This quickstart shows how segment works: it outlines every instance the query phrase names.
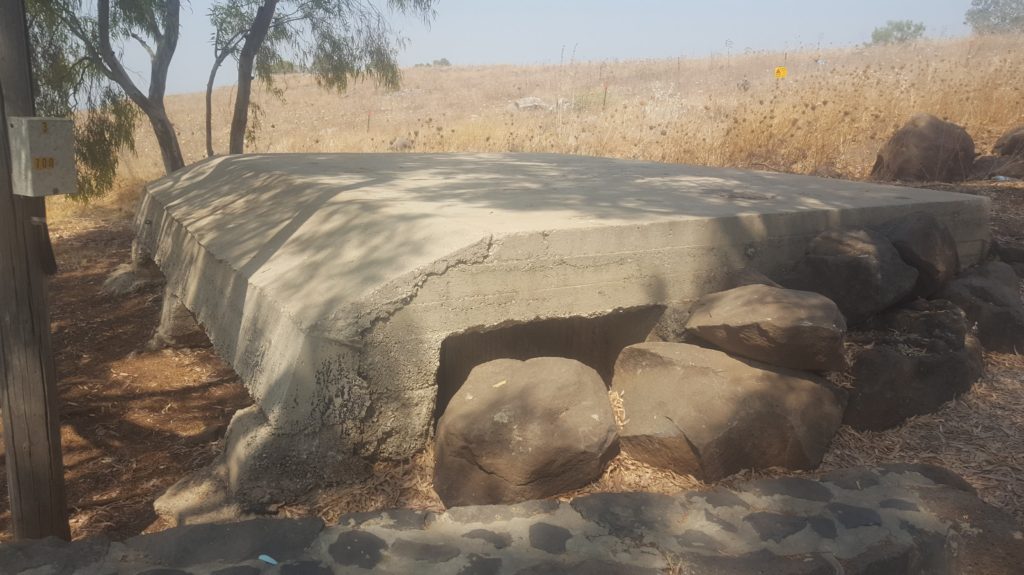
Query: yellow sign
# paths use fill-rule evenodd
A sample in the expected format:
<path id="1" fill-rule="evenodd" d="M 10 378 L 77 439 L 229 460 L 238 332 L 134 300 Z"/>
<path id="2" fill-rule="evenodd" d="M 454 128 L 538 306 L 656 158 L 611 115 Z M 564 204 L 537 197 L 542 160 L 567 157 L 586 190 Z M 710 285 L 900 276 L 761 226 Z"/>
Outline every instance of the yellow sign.
<path id="1" fill-rule="evenodd" d="M 775 68 L 774 74 L 777 79 L 782 79 L 786 78 L 788 74 L 788 69 L 784 66 L 779 66 Z"/>
<path id="2" fill-rule="evenodd" d="M 40 170 L 53 169 L 55 166 L 55 159 L 52 157 L 34 157 L 33 160 L 33 166 L 34 170 Z"/>

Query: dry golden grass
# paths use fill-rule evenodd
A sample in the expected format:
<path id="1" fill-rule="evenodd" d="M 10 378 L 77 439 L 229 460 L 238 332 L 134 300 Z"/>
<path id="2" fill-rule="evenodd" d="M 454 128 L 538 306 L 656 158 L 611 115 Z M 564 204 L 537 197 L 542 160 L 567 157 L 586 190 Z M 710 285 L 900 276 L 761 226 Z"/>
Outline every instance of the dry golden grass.
<path id="1" fill-rule="evenodd" d="M 259 152 L 387 151 L 397 137 L 413 141 L 412 152 L 488 151 L 553 152 L 764 169 L 863 178 L 872 166 L 875 152 L 895 128 L 917 112 L 933 113 L 967 127 L 981 150 L 988 150 L 1002 131 L 1024 121 L 1021 85 L 1015 79 L 1024 65 L 1024 36 L 975 38 L 922 42 L 914 45 L 781 54 L 762 53 L 699 59 L 675 59 L 534 66 L 415 68 L 406 70 L 402 90 L 390 93 L 362 81 L 343 94 L 323 91 L 311 77 L 296 75 L 279 77 L 284 100 L 262 93 L 254 99 L 263 111 L 259 136 L 249 150 Z M 202 93 L 168 97 L 167 107 L 179 133 L 186 160 L 191 163 L 205 157 Z M 138 156 L 125 158 L 123 175 L 127 181 L 149 180 L 161 174 L 160 158 L 147 123 L 139 126 Z M 224 152 L 234 88 L 214 91 L 215 149 Z M 511 101 L 532 95 L 552 105 L 563 98 L 572 108 L 530 112 L 510 110 Z M 788 79 L 776 81 L 773 67 L 785 64 L 789 70 Z"/>
<path id="2" fill-rule="evenodd" d="M 121 175 L 112 190 L 100 198 L 92 199 L 86 203 L 79 200 L 63 197 L 50 197 L 46 201 L 48 219 L 66 230 L 74 231 L 81 227 L 92 227 L 99 223 L 108 226 L 124 226 L 134 214 L 146 181 Z"/>

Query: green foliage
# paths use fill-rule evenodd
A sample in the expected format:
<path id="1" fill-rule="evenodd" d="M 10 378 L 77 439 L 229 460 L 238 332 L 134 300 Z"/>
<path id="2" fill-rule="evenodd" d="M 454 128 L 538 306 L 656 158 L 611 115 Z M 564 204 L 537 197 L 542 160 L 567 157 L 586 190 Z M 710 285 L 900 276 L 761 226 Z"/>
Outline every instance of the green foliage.
<path id="1" fill-rule="evenodd" d="M 403 45 L 403 40 L 395 35 L 381 10 L 372 2 L 360 0 L 281 0 L 276 6 L 272 24 L 256 58 L 254 72 L 255 78 L 269 86 L 273 85 L 273 75 L 284 70 L 302 70 L 313 74 L 323 86 L 344 91 L 351 79 L 370 77 L 389 89 L 397 88 L 400 78 L 396 50 Z M 211 7 L 210 18 L 215 30 L 215 43 L 219 41 L 237 58 L 244 36 L 252 25 L 263 0 L 220 0 Z M 388 0 L 387 5 L 393 11 L 416 14 L 428 23 L 433 17 L 433 6 L 437 0 Z"/>
<path id="2" fill-rule="evenodd" d="M 67 17 L 77 7 L 77 3 L 60 0 L 27 0 L 26 5 L 30 37 L 36 114 L 49 117 L 73 117 L 75 121 L 75 149 L 78 177 L 78 194 L 71 197 L 84 201 L 100 196 L 112 187 L 118 165 L 119 151 L 134 151 L 134 128 L 140 113 L 115 83 L 111 82 L 89 56 L 87 48 L 73 32 L 72 26 L 91 27 L 93 23 L 76 18 L 76 23 Z M 140 20 L 141 16 L 136 14 L 121 21 Z"/>
<path id="3" fill-rule="evenodd" d="M 270 68 L 269 73 L 273 75 L 303 73 L 308 71 L 301 65 L 284 58 L 280 58 L 271 62 L 267 65 Z"/>
<path id="4" fill-rule="evenodd" d="M 439 66 L 443 67 L 447 66 L 451 66 L 451 62 L 446 58 L 443 58 L 439 59 L 435 59 L 432 63 L 433 66 Z"/>
<path id="5" fill-rule="evenodd" d="M 75 151 L 77 168 L 78 192 L 73 198 L 84 201 L 100 196 L 112 188 L 114 183 L 118 164 L 118 153 L 123 150 L 134 152 L 134 131 L 136 123 L 141 114 L 136 106 L 121 94 L 108 87 L 99 105 L 91 109 L 79 118 L 75 127 Z"/>
<path id="6" fill-rule="evenodd" d="M 872 33 L 872 38 L 871 43 L 878 45 L 901 44 L 918 40 L 922 37 L 926 29 L 923 23 L 906 20 L 900 20 L 896 21 L 890 20 L 884 26 L 876 28 Z"/>
<path id="7" fill-rule="evenodd" d="M 966 23 L 970 25 L 975 32 L 981 34 L 1010 33 L 1024 33 L 1024 0 L 972 0 L 971 6 L 966 13 Z"/>

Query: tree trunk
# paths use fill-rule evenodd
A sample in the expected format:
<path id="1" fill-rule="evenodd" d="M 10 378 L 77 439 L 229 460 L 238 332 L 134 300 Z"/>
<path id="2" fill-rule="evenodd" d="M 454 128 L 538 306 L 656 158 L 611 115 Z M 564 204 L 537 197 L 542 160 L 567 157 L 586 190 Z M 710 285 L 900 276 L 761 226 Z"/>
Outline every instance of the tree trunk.
<path id="1" fill-rule="evenodd" d="M 258 9 L 252 24 L 249 29 L 239 57 L 238 72 L 238 84 L 230 135 L 229 153 L 234 154 L 244 153 L 244 139 L 247 126 L 255 57 L 264 41 L 271 25 L 278 0 L 266 0 Z"/>
<path id="2" fill-rule="evenodd" d="M 212 93 L 216 76 L 219 69 L 225 59 L 232 52 L 227 45 L 224 49 L 217 55 L 209 76 L 206 88 L 205 101 L 205 117 L 206 145 L 207 157 L 211 157 L 215 155 L 212 143 Z"/>
<path id="3" fill-rule="evenodd" d="M 149 119 L 159 146 L 166 173 L 171 173 L 185 166 L 178 139 L 173 126 L 163 109 L 154 109 L 148 110 L 143 108 Z"/>
<path id="4" fill-rule="evenodd" d="M 164 108 L 164 98 L 168 69 L 176 48 L 179 32 L 180 0 L 164 0 L 163 31 L 157 40 L 156 48 L 151 60 L 150 86 L 147 97 L 133 82 L 112 48 L 110 29 L 110 0 L 98 0 L 97 7 L 99 57 L 106 68 L 104 74 L 120 86 L 129 97 L 149 118 L 159 145 L 166 173 L 176 171 L 185 165 L 176 134 Z"/>

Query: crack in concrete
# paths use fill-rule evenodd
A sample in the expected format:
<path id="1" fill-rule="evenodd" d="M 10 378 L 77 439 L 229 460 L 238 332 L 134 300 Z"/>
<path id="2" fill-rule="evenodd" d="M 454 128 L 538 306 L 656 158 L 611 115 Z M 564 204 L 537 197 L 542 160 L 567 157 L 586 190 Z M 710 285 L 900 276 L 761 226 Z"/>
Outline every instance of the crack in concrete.
<path id="1" fill-rule="evenodd" d="M 361 317 L 360 323 L 366 321 L 366 325 L 359 330 L 360 339 L 364 337 L 379 325 L 387 321 L 414 301 L 428 280 L 435 277 L 440 277 L 457 268 L 485 263 L 491 256 L 496 243 L 492 234 L 484 239 L 456 253 L 454 258 L 440 260 L 434 263 L 412 283 L 408 293 L 396 299 L 387 302 L 377 307 L 372 316 L 368 321 Z M 436 268 L 440 264 L 441 269 L 437 270 L 430 268 Z"/>

